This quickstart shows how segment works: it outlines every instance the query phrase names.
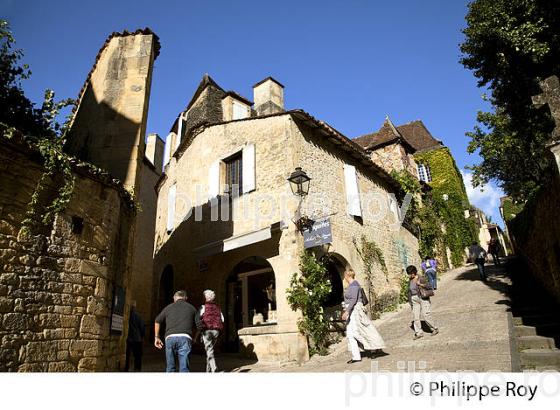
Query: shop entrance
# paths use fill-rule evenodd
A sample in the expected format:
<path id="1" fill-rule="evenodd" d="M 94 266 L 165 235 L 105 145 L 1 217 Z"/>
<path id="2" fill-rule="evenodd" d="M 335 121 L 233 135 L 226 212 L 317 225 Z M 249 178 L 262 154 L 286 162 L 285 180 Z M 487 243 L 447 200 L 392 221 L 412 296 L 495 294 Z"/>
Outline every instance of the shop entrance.
<path id="1" fill-rule="evenodd" d="M 263 258 L 255 256 L 247 258 L 234 267 L 227 280 L 226 302 L 227 306 L 226 329 L 226 349 L 231 352 L 239 351 L 239 343 L 238 330 L 245 327 L 270 325 L 276 323 L 276 288 L 274 272 L 270 264 Z"/>

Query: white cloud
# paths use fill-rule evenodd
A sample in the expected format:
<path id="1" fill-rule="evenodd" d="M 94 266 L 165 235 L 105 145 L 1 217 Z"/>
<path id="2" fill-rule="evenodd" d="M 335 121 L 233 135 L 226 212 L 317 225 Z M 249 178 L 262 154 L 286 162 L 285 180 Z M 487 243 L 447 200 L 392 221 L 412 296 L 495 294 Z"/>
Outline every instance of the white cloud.
<path id="1" fill-rule="evenodd" d="M 500 198 L 504 196 L 503 191 L 499 188 L 492 184 L 488 184 L 482 187 L 478 187 L 474 188 L 472 185 L 472 173 L 465 171 L 461 171 L 461 172 L 466 189 L 469 200 L 471 204 L 482 210 L 482 211 L 491 216 L 494 223 L 498 223 L 503 226 L 503 224 L 499 210 Z"/>

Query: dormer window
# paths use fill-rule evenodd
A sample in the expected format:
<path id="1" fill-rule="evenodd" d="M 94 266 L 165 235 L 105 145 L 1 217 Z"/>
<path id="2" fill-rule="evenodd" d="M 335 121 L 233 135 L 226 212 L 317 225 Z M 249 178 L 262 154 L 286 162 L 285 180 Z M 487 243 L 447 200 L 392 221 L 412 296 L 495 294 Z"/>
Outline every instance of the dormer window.
<path id="1" fill-rule="evenodd" d="M 222 101 L 223 120 L 226 121 L 238 120 L 248 118 L 251 116 L 251 109 L 252 103 L 233 91 L 228 91 Z"/>
<path id="2" fill-rule="evenodd" d="M 425 164 L 418 164 L 417 167 L 419 180 L 427 183 L 432 181 L 431 172 L 429 166 Z"/>

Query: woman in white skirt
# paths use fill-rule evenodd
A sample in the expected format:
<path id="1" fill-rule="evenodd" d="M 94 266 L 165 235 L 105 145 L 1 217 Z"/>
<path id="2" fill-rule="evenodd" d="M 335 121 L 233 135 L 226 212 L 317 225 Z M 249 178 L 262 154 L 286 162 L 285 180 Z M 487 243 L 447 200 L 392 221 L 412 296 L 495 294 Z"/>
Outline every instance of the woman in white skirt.
<path id="1" fill-rule="evenodd" d="M 351 270 L 347 270 L 344 274 L 344 280 L 347 285 L 344 294 L 344 311 L 342 317 L 346 322 L 346 332 L 348 343 L 348 348 L 352 355 L 352 359 L 347 362 L 349 364 L 361 361 L 360 349 L 358 343 L 361 344 L 364 350 L 379 350 L 385 348 L 385 343 L 372 322 L 367 315 L 363 303 L 363 292 L 361 286 L 355 279 L 355 272 Z"/>

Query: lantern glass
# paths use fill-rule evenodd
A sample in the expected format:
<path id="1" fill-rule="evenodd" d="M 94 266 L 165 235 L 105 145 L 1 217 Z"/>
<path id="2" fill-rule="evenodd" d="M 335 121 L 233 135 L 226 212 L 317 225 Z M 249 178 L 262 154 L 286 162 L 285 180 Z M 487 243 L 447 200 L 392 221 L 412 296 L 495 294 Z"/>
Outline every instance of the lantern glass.
<path id="1" fill-rule="evenodd" d="M 297 167 L 295 171 L 294 170 L 288 179 L 293 195 L 303 196 L 307 195 L 309 191 L 309 187 L 311 178 L 300 168 L 302 167 Z"/>

